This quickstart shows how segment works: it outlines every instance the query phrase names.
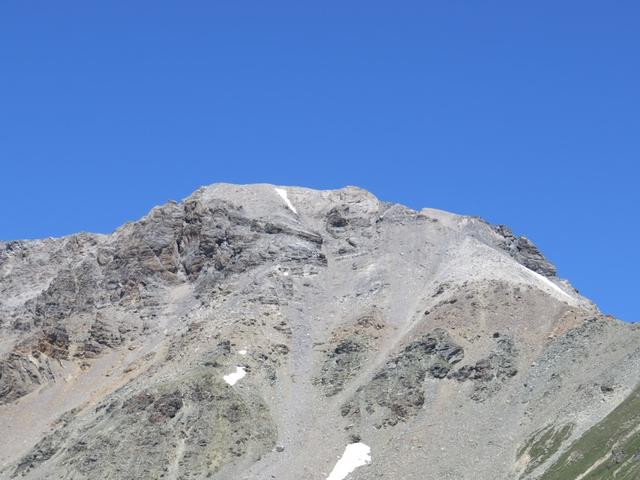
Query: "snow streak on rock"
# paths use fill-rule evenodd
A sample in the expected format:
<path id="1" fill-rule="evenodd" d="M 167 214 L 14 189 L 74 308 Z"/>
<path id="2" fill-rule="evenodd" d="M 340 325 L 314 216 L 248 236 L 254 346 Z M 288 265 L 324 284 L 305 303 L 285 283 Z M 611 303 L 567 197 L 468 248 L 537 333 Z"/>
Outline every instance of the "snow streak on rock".
<path id="1" fill-rule="evenodd" d="M 541 283 L 552 289 L 553 291 L 558 293 L 562 296 L 567 298 L 571 300 L 573 299 L 571 296 L 550 280 L 542 275 L 526 267 L 522 266 L 522 268 L 526 271 L 528 275 L 532 277 L 540 283 Z"/>
<path id="2" fill-rule="evenodd" d="M 297 211 L 291 202 L 288 198 L 287 190 L 279 188 L 275 188 L 275 190 L 280 196 L 284 201 L 289 209 L 295 213 L 297 214 Z"/>

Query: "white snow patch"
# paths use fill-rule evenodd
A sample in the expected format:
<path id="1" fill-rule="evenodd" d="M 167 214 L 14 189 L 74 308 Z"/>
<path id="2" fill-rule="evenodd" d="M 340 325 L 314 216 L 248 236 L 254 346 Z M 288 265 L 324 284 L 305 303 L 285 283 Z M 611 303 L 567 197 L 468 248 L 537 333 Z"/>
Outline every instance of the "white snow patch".
<path id="1" fill-rule="evenodd" d="M 295 213 L 297 214 L 297 211 L 291 202 L 288 198 L 287 190 L 279 188 L 275 188 L 275 190 L 278 194 L 284 201 L 289 209 Z"/>
<path id="2" fill-rule="evenodd" d="M 511 283 L 528 285 L 537 288 L 559 300 L 575 306 L 581 304 L 580 297 L 564 290 L 549 279 L 529 269 L 516 261 L 506 253 L 498 251 L 476 239 L 471 237 L 466 237 L 460 244 L 452 246 L 445 254 L 444 261 L 447 267 L 440 270 L 433 284 L 446 282 L 457 283 L 472 281 L 495 280 Z"/>
<path id="3" fill-rule="evenodd" d="M 358 467 L 371 463 L 370 447 L 360 442 L 347 445 L 342 456 L 338 461 L 327 479 L 328 480 L 343 480 Z"/>
<path id="4" fill-rule="evenodd" d="M 235 372 L 224 376 L 223 378 L 225 382 L 226 382 L 230 385 L 235 385 L 236 382 L 243 378 L 246 374 L 245 368 L 237 366 Z"/>
<path id="5" fill-rule="evenodd" d="M 570 299 L 574 299 L 570 295 L 563 290 L 561 288 L 546 277 L 526 267 L 522 266 L 527 272 L 531 276 L 535 278 L 562 295 Z"/>
<path id="6" fill-rule="evenodd" d="M 241 349 L 243 350 L 239 350 L 238 353 L 240 355 L 245 355 L 247 354 L 247 350 Z"/>

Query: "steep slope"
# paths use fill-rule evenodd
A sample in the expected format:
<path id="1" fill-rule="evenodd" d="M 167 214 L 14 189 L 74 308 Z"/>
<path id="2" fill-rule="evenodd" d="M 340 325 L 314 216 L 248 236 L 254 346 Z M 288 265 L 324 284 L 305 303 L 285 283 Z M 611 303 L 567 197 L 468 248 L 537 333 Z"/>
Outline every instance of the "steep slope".
<path id="1" fill-rule="evenodd" d="M 209 478 L 220 479 L 366 479 L 377 478 L 434 479 L 633 478 L 640 465 L 637 443 L 636 390 L 640 375 L 640 329 L 603 315 L 567 283 L 529 240 L 515 237 L 508 228 L 432 209 L 417 211 L 379 201 L 368 192 L 352 187 L 331 191 L 261 185 L 241 186 L 221 184 L 200 189 L 180 203 L 170 202 L 108 235 L 79 234 L 67 238 L 0 243 L 0 432 L 0 478 L 59 479 Z"/>

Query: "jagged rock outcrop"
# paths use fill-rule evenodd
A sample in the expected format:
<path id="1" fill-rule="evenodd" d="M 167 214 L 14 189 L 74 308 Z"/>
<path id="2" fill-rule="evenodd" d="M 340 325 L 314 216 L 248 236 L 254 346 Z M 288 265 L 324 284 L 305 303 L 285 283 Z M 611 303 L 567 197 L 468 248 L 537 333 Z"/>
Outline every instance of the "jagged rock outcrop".
<path id="1" fill-rule="evenodd" d="M 431 209 L 417 211 L 378 200 L 366 191 L 352 187 L 331 191 L 261 185 L 241 186 L 219 184 L 202 188 L 181 202 L 170 202 L 108 235 L 85 233 L 57 239 L 0 242 L 0 446 L 0 479 L 235 479 L 325 480 L 339 457 L 355 451 L 363 456 L 349 478 L 462 479 L 585 479 L 634 478 L 639 470 L 637 401 L 640 376 L 640 328 L 603 315 L 556 274 L 556 270 L 529 239 L 514 236 L 507 227 Z"/>
<path id="2" fill-rule="evenodd" d="M 398 422 L 405 422 L 417 414 L 425 406 L 425 396 L 423 385 L 427 377 L 437 380 L 445 379 L 453 366 L 464 358 L 464 349 L 453 342 L 445 331 L 438 329 L 433 332 L 413 341 L 390 359 L 371 379 L 369 383 L 358 388 L 353 399 L 343 406 L 341 412 L 344 417 L 355 417 L 358 421 L 364 415 L 376 418 L 373 423 L 374 428 L 397 425 Z M 384 411 L 376 416 L 379 409 Z"/>
<path id="3" fill-rule="evenodd" d="M 504 239 L 500 246 L 512 256 L 517 261 L 533 271 L 548 277 L 554 277 L 557 272 L 555 266 L 547 260 L 537 247 L 527 238 L 523 236 L 518 237 L 514 236 L 510 228 L 504 225 L 499 225 L 491 227 Z"/>

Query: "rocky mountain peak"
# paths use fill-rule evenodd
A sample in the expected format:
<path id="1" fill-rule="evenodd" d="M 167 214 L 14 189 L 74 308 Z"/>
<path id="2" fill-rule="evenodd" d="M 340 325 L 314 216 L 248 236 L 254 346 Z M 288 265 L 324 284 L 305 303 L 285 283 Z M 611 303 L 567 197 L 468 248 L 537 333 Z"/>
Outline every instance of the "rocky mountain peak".
<path id="1" fill-rule="evenodd" d="M 180 202 L 169 202 L 107 235 L 82 233 L 64 238 L 0 243 L 0 432 L 0 478 L 113 479 L 139 478 L 294 479 L 425 478 L 515 478 L 552 478 L 567 467 L 563 456 L 632 397 L 637 380 L 638 329 L 601 315 L 597 308 L 556 275 L 556 269 L 526 237 L 515 237 L 508 227 L 432 209 L 415 210 L 382 201 L 358 187 L 324 191 L 285 186 L 218 184 L 201 188 Z M 633 465 L 627 450 L 610 457 L 616 465 Z"/>

